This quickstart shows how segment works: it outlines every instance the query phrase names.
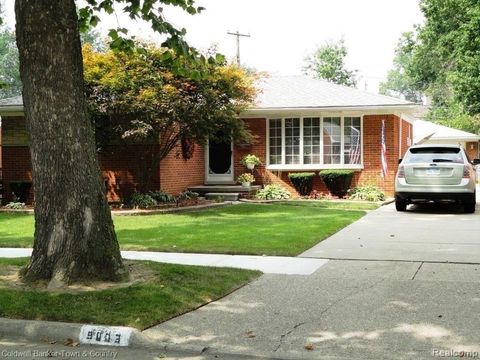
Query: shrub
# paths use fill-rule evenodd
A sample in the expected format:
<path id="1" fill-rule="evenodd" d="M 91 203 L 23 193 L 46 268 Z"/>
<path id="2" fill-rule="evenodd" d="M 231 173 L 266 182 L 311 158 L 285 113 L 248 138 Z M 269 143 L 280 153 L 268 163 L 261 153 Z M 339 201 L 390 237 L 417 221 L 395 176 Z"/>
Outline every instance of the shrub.
<path id="1" fill-rule="evenodd" d="M 255 182 L 255 177 L 250 173 L 243 173 L 237 177 L 237 182 L 240 183 L 251 183 Z"/>
<path id="2" fill-rule="evenodd" d="M 284 188 L 278 185 L 272 184 L 271 185 L 267 185 L 262 189 L 258 190 L 256 194 L 256 198 L 262 200 L 285 200 L 290 198 L 290 192 L 288 191 Z"/>
<path id="3" fill-rule="evenodd" d="M 156 206 L 157 204 L 156 200 L 153 198 L 148 194 L 140 193 L 136 192 L 130 197 L 129 204 L 131 207 L 138 208 L 147 208 Z"/>
<path id="4" fill-rule="evenodd" d="M 176 197 L 177 201 L 182 201 L 189 200 L 193 199 L 194 200 L 198 199 L 199 195 L 198 193 L 189 190 L 185 190 Z"/>
<path id="5" fill-rule="evenodd" d="M 10 186 L 15 202 L 19 202 L 23 203 L 26 202 L 28 198 L 29 192 L 32 186 L 32 182 L 22 181 L 12 181 L 11 183 L 10 181 Z"/>
<path id="6" fill-rule="evenodd" d="M 333 169 L 331 170 L 323 170 L 319 172 L 319 176 L 325 184 L 332 195 L 342 198 L 346 195 L 349 189 L 353 176 L 354 172 L 351 170 L 339 170 Z"/>
<path id="7" fill-rule="evenodd" d="M 290 180 L 299 194 L 302 196 L 306 196 L 310 194 L 312 192 L 313 178 L 316 174 L 312 172 L 306 172 L 304 173 L 289 173 L 288 176 Z"/>
<path id="8" fill-rule="evenodd" d="M 262 164 L 260 160 L 257 156 L 252 154 L 248 154 L 243 157 L 241 161 L 241 164 L 245 166 L 250 165 L 260 165 Z"/>
<path id="9" fill-rule="evenodd" d="M 349 192 L 350 199 L 356 200 L 375 201 L 384 201 L 385 199 L 385 194 L 375 186 L 373 185 L 364 185 L 366 186 L 361 186 L 357 187 L 350 191 Z"/>
<path id="10" fill-rule="evenodd" d="M 166 192 L 159 190 L 161 191 L 152 191 L 147 194 L 154 199 L 157 203 L 171 203 L 175 202 L 175 197 L 172 195 Z"/>
<path id="11" fill-rule="evenodd" d="M 17 210 L 25 208 L 25 203 L 19 202 L 10 202 L 4 206 L 6 207 L 4 208 Z"/>

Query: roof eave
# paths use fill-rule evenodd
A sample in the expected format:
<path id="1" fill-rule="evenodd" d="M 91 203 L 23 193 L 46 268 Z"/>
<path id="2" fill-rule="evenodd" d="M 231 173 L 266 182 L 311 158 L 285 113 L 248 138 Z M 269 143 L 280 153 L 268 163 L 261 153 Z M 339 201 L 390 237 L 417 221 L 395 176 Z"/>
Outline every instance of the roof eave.
<path id="1" fill-rule="evenodd" d="M 411 104 L 365 105 L 339 106 L 303 107 L 254 107 L 243 112 L 240 116 L 245 117 L 255 115 L 266 115 L 274 113 L 312 112 L 317 111 L 345 112 L 352 111 L 382 111 L 384 114 L 387 109 L 390 112 L 395 112 L 410 111 L 419 105 L 411 103 Z"/>
<path id="2" fill-rule="evenodd" d="M 15 115 L 22 114 L 24 113 L 24 109 L 23 105 L 3 105 L 5 106 L 0 106 L 0 116 L 7 115 Z"/>
<path id="3" fill-rule="evenodd" d="M 480 136 L 462 137 L 457 137 L 451 136 L 453 137 L 434 137 L 430 138 L 430 140 L 439 141 L 451 141 L 468 142 L 480 141 Z"/>

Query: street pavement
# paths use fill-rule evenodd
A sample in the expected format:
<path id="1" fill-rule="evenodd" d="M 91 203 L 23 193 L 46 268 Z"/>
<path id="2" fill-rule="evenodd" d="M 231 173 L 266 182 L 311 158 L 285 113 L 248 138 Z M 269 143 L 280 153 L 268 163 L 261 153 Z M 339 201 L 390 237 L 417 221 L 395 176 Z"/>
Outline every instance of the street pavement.
<path id="1" fill-rule="evenodd" d="M 145 349 L 117 348 L 87 345 L 70 346 L 66 346 L 60 343 L 51 344 L 47 342 L 43 341 L 36 342 L 21 340 L 14 338 L 0 338 L 0 359 L 10 360 L 27 359 L 87 359 L 110 360 L 116 359 L 121 360 L 187 360 L 212 360 L 214 359 L 235 360 L 239 357 L 231 357 L 227 355 L 222 356 L 206 354 L 200 355 L 191 354 L 184 352 L 178 352 L 159 350 L 144 348 Z"/>

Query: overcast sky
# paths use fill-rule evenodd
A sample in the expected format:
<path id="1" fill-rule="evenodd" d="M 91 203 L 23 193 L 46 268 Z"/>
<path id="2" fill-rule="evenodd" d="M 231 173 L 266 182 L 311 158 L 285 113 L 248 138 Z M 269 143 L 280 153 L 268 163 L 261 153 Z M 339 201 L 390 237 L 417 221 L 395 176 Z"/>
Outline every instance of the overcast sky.
<path id="1" fill-rule="evenodd" d="M 244 65 L 274 74 L 285 75 L 300 74 L 304 58 L 319 45 L 344 38 L 348 51 L 347 66 L 351 69 L 358 69 L 360 77 L 359 88 L 374 92 L 378 91 L 378 83 L 386 77 L 387 72 L 392 66 L 395 45 L 402 32 L 413 30 L 413 25 L 423 23 L 422 15 L 418 6 L 418 0 L 294 0 L 197 0 L 197 4 L 206 8 L 203 13 L 193 16 L 187 15 L 178 10 L 166 9 L 167 18 L 176 25 L 187 29 L 187 40 L 196 47 L 205 49 L 216 43 L 220 51 L 230 59 L 236 55 L 235 37 L 227 35 L 227 31 L 238 31 L 252 36 L 241 40 L 241 60 Z M 132 34 L 152 40 L 154 36 L 145 24 L 134 23 L 119 13 L 118 20 L 121 26 L 129 28 Z M 102 33 L 117 25 L 117 18 L 105 16 L 101 25 Z M 8 23 L 13 25 L 13 0 L 6 0 L 7 16 Z"/>

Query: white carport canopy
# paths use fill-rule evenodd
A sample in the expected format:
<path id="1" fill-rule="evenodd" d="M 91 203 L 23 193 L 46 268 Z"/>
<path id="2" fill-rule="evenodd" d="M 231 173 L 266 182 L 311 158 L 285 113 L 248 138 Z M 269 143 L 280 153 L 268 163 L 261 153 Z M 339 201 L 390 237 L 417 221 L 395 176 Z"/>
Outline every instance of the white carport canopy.
<path id="1" fill-rule="evenodd" d="M 471 142 L 476 142 L 480 140 L 480 135 L 475 134 L 426 121 L 417 119 L 413 123 L 413 139 L 415 144 L 420 142 L 423 140 L 430 142 L 460 143 Z"/>

